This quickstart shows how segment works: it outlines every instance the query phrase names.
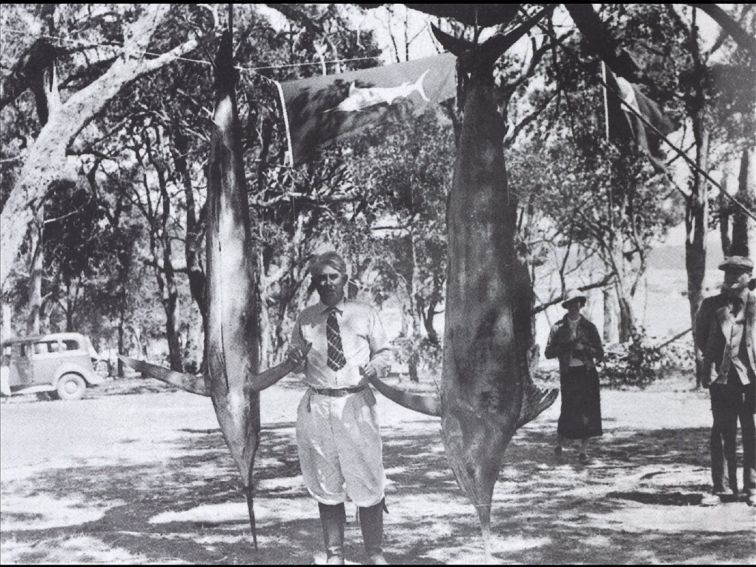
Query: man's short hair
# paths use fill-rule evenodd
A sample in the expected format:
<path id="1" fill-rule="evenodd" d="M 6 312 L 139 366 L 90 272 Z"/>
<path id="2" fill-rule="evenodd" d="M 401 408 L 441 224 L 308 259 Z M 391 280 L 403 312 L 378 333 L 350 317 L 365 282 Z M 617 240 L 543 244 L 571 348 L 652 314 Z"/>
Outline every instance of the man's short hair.
<path id="1" fill-rule="evenodd" d="M 331 267 L 342 274 L 347 275 L 347 267 L 343 258 L 337 253 L 333 251 L 329 251 L 317 256 L 311 261 L 309 269 L 311 275 L 319 275 L 326 266 Z"/>

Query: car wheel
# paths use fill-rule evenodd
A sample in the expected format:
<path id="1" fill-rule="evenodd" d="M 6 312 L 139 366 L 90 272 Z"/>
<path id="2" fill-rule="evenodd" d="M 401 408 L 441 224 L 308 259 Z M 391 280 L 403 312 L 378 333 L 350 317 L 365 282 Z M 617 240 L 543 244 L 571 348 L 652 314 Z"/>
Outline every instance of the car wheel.
<path id="1" fill-rule="evenodd" d="M 58 380 L 57 391 L 58 397 L 63 400 L 73 400 L 80 399 L 83 395 L 86 388 L 86 384 L 83 378 L 76 374 L 66 374 Z"/>

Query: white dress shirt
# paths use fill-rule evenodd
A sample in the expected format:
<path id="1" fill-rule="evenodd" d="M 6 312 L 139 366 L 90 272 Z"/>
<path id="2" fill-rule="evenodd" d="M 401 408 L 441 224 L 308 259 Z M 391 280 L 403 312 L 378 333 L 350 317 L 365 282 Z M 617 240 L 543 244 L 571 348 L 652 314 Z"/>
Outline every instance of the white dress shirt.
<path id="1" fill-rule="evenodd" d="M 390 368 L 392 355 L 386 334 L 376 310 L 369 305 L 356 301 L 342 299 L 335 307 L 346 365 L 337 371 L 328 367 L 327 328 L 328 306 L 320 302 L 303 310 L 294 326 L 290 343 L 292 347 L 304 348 L 305 343 L 311 343 L 312 347 L 307 356 L 304 367 L 305 381 L 308 385 L 318 388 L 342 388 L 356 386 L 365 382 L 360 373 L 360 368 L 369 364 L 377 370 L 379 377 L 385 376 Z"/>

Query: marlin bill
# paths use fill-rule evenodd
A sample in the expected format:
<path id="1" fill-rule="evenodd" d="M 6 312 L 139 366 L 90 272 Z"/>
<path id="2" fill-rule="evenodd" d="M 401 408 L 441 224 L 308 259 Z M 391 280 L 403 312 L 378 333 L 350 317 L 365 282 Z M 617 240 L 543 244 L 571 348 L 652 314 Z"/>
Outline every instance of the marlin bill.
<path id="1" fill-rule="evenodd" d="M 292 165 L 296 165 L 316 156 L 318 151 L 346 136 L 357 133 L 366 128 L 391 121 L 402 121 L 424 112 L 428 105 L 452 99 L 456 96 L 456 57 L 448 52 L 440 55 L 402 63 L 281 83 L 278 86 L 284 113 L 289 144 L 289 154 Z"/>

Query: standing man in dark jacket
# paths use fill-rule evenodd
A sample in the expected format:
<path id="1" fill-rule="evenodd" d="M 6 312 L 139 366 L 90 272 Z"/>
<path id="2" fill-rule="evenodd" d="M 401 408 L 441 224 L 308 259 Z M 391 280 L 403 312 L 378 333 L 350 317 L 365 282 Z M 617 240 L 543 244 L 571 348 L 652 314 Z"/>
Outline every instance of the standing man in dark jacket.
<path id="1" fill-rule="evenodd" d="M 582 463 L 588 463 L 587 445 L 589 438 L 602 435 L 599 377 L 594 362 L 602 359 L 604 354 L 600 336 L 594 324 L 579 313 L 587 300 L 586 296 L 576 291 L 568 293 L 562 305 L 567 311 L 566 316 L 552 327 L 545 351 L 546 358 L 552 359 L 558 357 L 560 369 L 560 384 L 562 396 L 561 414 L 558 421 L 556 455 L 561 456 L 564 439 L 581 439 L 579 458 Z"/>
<path id="2" fill-rule="evenodd" d="M 743 442 L 743 487 L 748 504 L 753 507 L 756 487 L 754 419 L 756 384 L 756 297 L 748 288 L 754 263 L 745 256 L 730 256 L 718 267 L 725 272 L 721 294 L 703 300 L 696 318 L 696 344 L 703 354 L 704 364 L 703 385 L 709 388 L 713 418 L 711 437 L 711 466 L 714 495 L 704 499 L 704 504 L 717 504 L 720 496 L 738 494 L 736 450 L 737 421 L 740 420 Z"/>

